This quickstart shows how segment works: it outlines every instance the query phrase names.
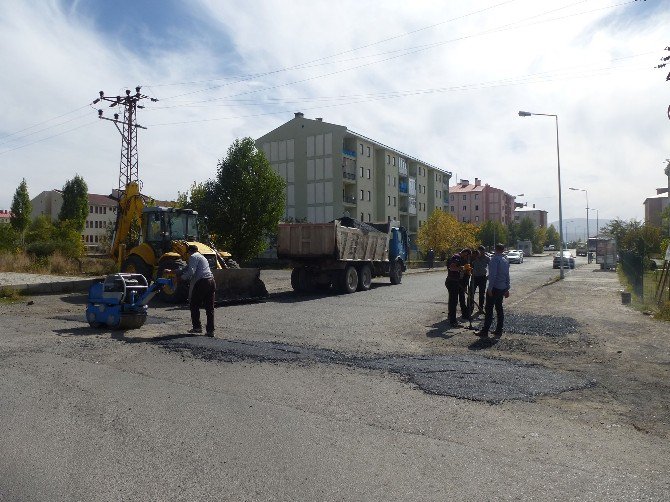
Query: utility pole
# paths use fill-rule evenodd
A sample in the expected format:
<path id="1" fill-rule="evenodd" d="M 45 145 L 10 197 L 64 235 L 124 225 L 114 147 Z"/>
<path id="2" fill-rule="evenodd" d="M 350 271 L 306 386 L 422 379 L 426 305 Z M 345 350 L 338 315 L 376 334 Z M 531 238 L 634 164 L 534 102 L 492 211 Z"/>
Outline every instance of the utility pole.
<path id="1" fill-rule="evenodd" d="M 156 103 L 157 99 L 141 94 L 141 86 L 136 86 L 134 95 L 127 89 L 124 96 L 105 96 L 104 90 L 99 92 L 99 98 L 94 100 L 93 104 L 104 102 L 110 103 L 109 107 L 123 107 L 123 117 L 122 121 L 118 112 L 114 113 L 112 118 L 103 117 L 103 109 L 98 109 L 98 117 L 103 120 L 107 120 L 114 123 L 122 138 L 121 155 L 118 183 L 118 192 L 117 196 L 119 200 L 125 191 L 126 186 L 132 182 L 140 184 L 138 167 L 139 167 L 137 144 L 137 128 L 147 129 L 136 122 L 137 110 L 145 107 L 139 104 L 142 100 L 147 99 Z"/>

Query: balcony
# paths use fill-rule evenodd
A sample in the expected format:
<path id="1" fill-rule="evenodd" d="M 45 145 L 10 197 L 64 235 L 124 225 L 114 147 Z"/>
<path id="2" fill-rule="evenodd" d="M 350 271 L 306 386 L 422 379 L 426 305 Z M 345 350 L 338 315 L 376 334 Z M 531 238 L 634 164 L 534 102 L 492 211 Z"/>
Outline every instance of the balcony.
<path id="1" fill-rule="evenodd" d="M 356 181 L 356 174 L 352 172 L 349 172 L 345 170 L 343 170 L 343 178 L 345 182 L 355 183 Z"/>
<path id="2" fill-rule="evenodd" d="M 343 203 L 346 205 L 351 205 L 355 206 L 356 204 L 356 198 L 355 196 L 343 195 Z"/>
<path id="3" fill-rule="evenodd" d="M 342 151 L 343 155 L 356 159 L 357 155 L 356 151 L 350 150 L 343 148 Z"/>
<path id="4" fill-rule="evenodd" d="M 407 181 L 399 180 L 398 186 L 399 190 L 400 195 L 408 195 L 409 191 L 409 185 Z"/>

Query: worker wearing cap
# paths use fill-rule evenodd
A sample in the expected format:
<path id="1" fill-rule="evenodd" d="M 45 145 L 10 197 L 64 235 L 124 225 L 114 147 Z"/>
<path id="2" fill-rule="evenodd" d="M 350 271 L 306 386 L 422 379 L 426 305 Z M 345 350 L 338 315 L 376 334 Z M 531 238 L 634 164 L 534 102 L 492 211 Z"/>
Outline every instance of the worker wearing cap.
<path id="1" fill-rule="evenodd" d="M 494 306 L 496 311 L 496 327 L 493 335 L 497 338 L 502 335 L 504 319 L 503 299 L 509 297 L 510 283 L 509 268 L 509 264 L 506 258 L 503 254 L 505 248 L 503 244 L 497 244 L 495 247 L 495 253 L 491 259 L 489 265 L 489 273 L 487 293 L 487 299 L 485 309 L 485 320 L 482 328 L 476 335 L 482 337 L 487 337 L 492 324 Z"/>
<path id="2" fill-rule="evenodd" d="M 214 306 L 216 286 L 214 279 L 207 260 L 198 250 L 197 245 L 188 245 L 188 251 L 189 257 L 187 266 L 183 269 L 177 272 L 178 277 L 183 280 L 190 280 L 190 305 L 191 319 L 193 328 L 188 333 L 202 333 L 202 326 L 200 318 L 200 310 L 201 306 L 205 308 L 207 321 L 206 326 L 206 336 L 214 337 Z"/>

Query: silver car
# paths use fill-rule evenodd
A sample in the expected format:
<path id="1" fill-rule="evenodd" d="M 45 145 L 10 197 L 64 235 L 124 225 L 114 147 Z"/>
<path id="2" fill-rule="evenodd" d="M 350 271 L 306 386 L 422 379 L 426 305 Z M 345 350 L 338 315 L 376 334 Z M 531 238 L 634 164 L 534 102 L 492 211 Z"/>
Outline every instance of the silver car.
<path id="1" fill-rule="evenodd" d="M 510 250 L 507 254 L 507 259 L 509 263 L 515 263 L 519 264 L 523 263 L 523 252 L 519 250 Z"/>

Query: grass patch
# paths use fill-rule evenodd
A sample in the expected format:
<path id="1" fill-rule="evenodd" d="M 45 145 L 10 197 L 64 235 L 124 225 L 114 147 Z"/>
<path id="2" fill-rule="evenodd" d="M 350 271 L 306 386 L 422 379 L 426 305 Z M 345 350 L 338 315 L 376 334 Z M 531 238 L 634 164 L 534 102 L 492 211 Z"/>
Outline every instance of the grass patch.
<path id="1" fill-rule="evenodd" d="M 49 275 L 94 276 L 104 275 L 116 272 L 116 264 L 112 259 L 88 257 L 78 258 L 69 258 L 57 252 L 47 257 L 38 258 L 24 252 L 16 253 L 0 252 L 0 272 L 32 273 Z"/>
<path id="2" fill-rule="evenodd" d="M 11 288 L 0 288 L 0 303 L 14 303 L 22 300 L 22 296 L 15 290 Z"/>
<path id="3" fill-rule="evenodd" d="M 663 301 L 659 304 L 656 300 L 661 270 L 645 271 L 643 279 L 642 295 L 636 294 L 630 281 L 619 267 L 617 273 L 620 281 L 624 286 L 626 291 L 632 292 L 631 297 L 631 306 L 638 311 L 652 314 L 655 319 L 670 321 L 670 302 L 668 296 L 667 284 L 663 296 Z"/>

